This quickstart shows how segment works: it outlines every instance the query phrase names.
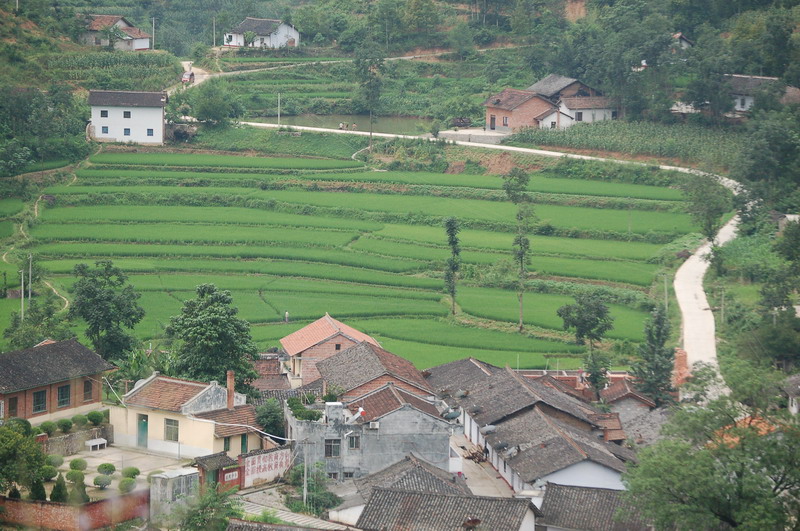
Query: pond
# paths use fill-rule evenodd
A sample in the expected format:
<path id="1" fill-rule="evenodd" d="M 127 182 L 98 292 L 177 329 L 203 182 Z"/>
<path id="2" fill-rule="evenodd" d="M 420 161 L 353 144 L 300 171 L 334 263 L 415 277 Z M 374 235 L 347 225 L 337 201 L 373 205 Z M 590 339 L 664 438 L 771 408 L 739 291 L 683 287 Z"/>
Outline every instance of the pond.
<path id="1" fill-rule="evenodd" d="M 280 125 L 318 127 L 337 129 L 340 123 L 347 123 L 349 130 L 354 122 L 358 131 L 369 131 L 369 115 L 320 115 L 306 114 L 294 116 L 281 116 Z M 428 132 L 432 120 L 428 119 L 412 117 L 375 117 L 373 132 L 413 135 L 418 135 Z M 251 119 L 249 121 L 275 124 L 279 123 L 277 117 L 260 117 Z"/>

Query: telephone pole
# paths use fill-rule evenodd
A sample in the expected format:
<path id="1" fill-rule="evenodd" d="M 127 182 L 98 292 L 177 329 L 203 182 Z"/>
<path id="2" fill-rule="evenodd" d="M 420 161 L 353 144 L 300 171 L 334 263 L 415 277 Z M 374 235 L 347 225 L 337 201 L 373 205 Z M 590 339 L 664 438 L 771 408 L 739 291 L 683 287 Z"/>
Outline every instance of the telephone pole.
<path id="1" fill-rule="evenodd" d="M 25 290 L 24 275 L 24 269 L 19 271 L 20 275 L 21 283 L 20 297 L 21 301 L 20 316 L 20 323 L 24 322 L 24 298 L 25 300 L 24 294 Z"/>
<path id="2" fill-rule="evenodd" d="M 152 17 L 152 49 L 155 50 L 155 17 Z"/>
<path id="3" fill-rule="evenodd" d="M 28 286 L 28 298 L 29 306 L 31 302 L 32 286 L 32 255 L 33 254 L 29 253 L 29 265 Z"/>

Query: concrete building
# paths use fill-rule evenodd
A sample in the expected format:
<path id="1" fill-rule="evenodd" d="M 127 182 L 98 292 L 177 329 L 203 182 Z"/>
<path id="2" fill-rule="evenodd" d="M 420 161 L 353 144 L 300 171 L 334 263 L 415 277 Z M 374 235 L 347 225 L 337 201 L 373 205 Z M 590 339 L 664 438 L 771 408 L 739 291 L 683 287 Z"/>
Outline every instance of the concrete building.
<path id="1" fill-rule="evenodd" d="M 91 108 L 91 121 L 89 127 L 89 135 L 97 142 L 126 142 L 144 144 L 161 145 L 164 141 L 165 119 L 165 107 L 168 101 L 167 92 L 110 91 L 92 90 L 89 94 L 88 102 Z"/>
<path id="2" fill-rule="evenodd" d="M 108 36 L 103 31 L 114 26 L 118 29 L 119 38 L 114 44 L 114 49 L 126 51 L 150 50 L 151 36 L 135 26 L 122 16 L 116 15 L 83 15 L 86 22 L 86 30 L 82 39 L 83 43 L 90 46 L 109 46 Z"/>
<path id="3" fill-rule="evenodd" d="M 300 43 L 300 35 L 296 28 L 279 20 L 246 17 L 240 24 L 224 35 L 224 46 L 231 46 L 261 48 L 277 49 L 283 47 L 297 47 Z M 246 45 L 246 33 L 253 33 L 253 41 Z"/>
<path id="4" fill-rule="evenodd" d="M 121 446 L 137 447 L 181 458 L 196 457 L 225 451 L 232 459 L 251 450 L 261 448 L 260 426 L 256 423 L 254 406 L 246 404 L 245 395 L 233 392 L 233 374 L 229 370 L 227 388 L 219 386 L 216 381 L 206 383 L 162 376 L 156 372 L 151 377 L 137 383 L 133 390 L 122 397 L 122 406 L 111 407 L 110 422 L 114 427 L 115 443 Z"/>

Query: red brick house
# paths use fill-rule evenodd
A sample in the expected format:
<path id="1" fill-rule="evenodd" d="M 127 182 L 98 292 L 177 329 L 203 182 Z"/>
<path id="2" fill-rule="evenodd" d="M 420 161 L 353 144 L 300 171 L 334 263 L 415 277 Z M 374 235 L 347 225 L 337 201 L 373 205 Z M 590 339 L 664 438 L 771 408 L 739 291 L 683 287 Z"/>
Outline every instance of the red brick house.
<path id="1" fill-rule="evenodd" d="M 115 368 L 93 351 L 80 344 L 75 338 L 58 342 L 47 340 L 32 348 L 10 352 L 0 355 L 0 419 L 15 417 L 29 419 L 35 423 L 69 417 L 96 409 L 101 400 L 102 374 Z"/>
<path id="2" fill-rule="evenodd" d="M 546 98 L 540 95 L 530 91 L 507 88 L 501 92 L 485 100 L 483 104 L 486 108 L 486 126 L 488 130 L 493 130 L 509 132 L 525 127 L 539 127 L 539 117 L 546 115 L 558 110 L 558 107 Z"/>
<path id="3" fill-rule="evenodd" d="M 361 342 L 366 342 L 379 347 L 380 345 L 375 339 L 336 320 L 326 312 L 325 316 L 280 340 L 281 345 L 291 359 L 291 372 L 290 377 L 301 378 L 303 386 L 321 377 L 315 365 L 320 361 L 326 359 Z"/>

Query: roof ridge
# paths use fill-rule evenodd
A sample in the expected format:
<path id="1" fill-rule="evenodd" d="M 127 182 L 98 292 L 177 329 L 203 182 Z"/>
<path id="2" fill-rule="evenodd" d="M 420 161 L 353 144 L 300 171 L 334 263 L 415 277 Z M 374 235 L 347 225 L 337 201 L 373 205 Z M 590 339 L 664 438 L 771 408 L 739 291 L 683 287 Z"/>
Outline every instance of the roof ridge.
<path id="1" fill-rule="evenodd" d="M 478 368 L 488 376 L 491 376 L 491 372 L 486 369 L 479 361 L 472 357 L 468 358 L 470 362 Z"/>
<path id="2" fill-rule="evenodd" d="M 526 502 L 533 503 L 530 499 L 526 498 L 506 497 L 484 496 L 464 493 L 460 494 L 448 493 L 434 493 L 426 492 L 404 488 L 392 487 L 375 486 L 373 490 L 377 489 L 389 491 L 425 495 L 432 495 L 446 497 L 451 497 L 475 499 L 480 499 L 493 502 L 520 503 Z"/>
<path id="3" fill-rule="evenodd" d="M 546 402 L 541 396 L 528 386 L 520 376 L 513 371 L 510 367 L 506 366 L 506 369 L 515 381 L 521 385 L 527 393 L 540 402 Z"/>
<path id="4" fill-rule="evenodd" d="M 585 458 L 588 459 L 588 454 L 569 436 L 563 431 L 550 419 L 542 412 L 536 408 L 534 408 L 553 429 Z"/>

